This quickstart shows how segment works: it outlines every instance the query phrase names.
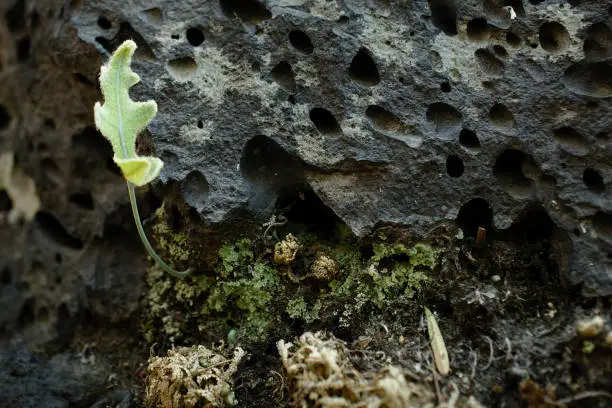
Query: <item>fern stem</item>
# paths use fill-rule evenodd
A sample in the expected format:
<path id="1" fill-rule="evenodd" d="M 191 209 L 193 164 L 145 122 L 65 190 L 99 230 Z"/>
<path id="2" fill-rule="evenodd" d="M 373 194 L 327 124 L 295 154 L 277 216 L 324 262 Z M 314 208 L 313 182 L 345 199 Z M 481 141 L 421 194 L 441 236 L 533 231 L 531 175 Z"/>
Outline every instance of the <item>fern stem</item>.
<path id="1" fill-rule="evenodd" d="M 146 236 L 141 220 L 138 209 L 135 191 L 134 184 L 129 181 L 127 181 L 129 196 L 133 215 L 138 232 L 139 235 L 148 253 L 159 266 L 164 270 L 174 276 L 183 278 L 191 272 L 191 267 L 184 271 L 177 271 L 164 262 L 154 250 Z"/>

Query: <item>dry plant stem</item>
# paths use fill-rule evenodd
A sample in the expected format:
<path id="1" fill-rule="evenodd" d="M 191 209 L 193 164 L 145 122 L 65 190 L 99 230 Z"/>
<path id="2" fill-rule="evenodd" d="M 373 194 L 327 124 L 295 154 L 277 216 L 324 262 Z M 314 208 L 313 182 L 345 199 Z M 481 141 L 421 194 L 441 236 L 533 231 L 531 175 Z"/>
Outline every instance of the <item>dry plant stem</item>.
<path id="1" fill-rule="evenodd" d="M 565 405 L 570 404 L 575 401 L 587 398 L 592 398 L 601 397 L 612 398 L 612 394 L 604 391 L 585 391 L 578 394 L 562 399 L 558 400 L 557 402 Z"/>
<path id="2" fill-rule="evenodd" d="M 127 181 L 129 196 L 133 215 L 138 232 L 145 248 L 154 261 L 165 271 L 177 277 L 183 278 L 191 272 L 191 268 L 184 271 L 177 271 L 164 262 L 155 251 L 148 240 L 145 233 L 138 210 L 134 184 L 129 181 Z"/>

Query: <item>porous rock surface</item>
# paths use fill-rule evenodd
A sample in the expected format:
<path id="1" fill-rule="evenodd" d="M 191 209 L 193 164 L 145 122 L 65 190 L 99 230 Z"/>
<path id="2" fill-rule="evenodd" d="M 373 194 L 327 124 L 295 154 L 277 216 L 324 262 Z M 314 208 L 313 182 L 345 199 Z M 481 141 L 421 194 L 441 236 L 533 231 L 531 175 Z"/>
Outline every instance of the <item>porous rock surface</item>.
<path id="1" fill-rule="evenodd" d="M 333 0 L 259 1 L 158 1 L 153 8 L 145 6 L 122 7 L 117 1 L 84 2 L 69 18 L 80 38 L 106 55 L 125 38 L 134 38 L 140 47 L 135 69 L 144 79 L 136 95 L 155 98 L 161 109 L 150 129 L 157 151 L 166 164 L 160 179 L 180 182 L 183 199 L 201 215 L 203 223 L 217 224 L 246 209 L 265 220 L 276 204 L 304 188 L 311 190 L 360 237 L 382 222 L 409 225 L 417 234 L 440 220 L 462 217 L 468 222 L 463 234 L 474 235 L 477 224 L 505 230 L 533 207 L 542 207 L 560 231 L 557 241 L 571 256 L 567 265 L 560 266 L 571 284 L 583 284 L 584 294 L 612 294 L 611 232 L 612 220 L 610 141 L 612 82 L 612 11 L 605 1 L 462 1 L 438 0 L 409 2 Z"/>

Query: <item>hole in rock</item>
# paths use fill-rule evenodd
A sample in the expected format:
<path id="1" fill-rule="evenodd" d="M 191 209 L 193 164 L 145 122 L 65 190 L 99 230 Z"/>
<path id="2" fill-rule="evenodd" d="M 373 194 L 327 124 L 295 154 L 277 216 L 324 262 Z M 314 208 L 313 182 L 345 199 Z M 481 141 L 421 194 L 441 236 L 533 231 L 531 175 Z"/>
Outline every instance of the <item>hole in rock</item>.
<path id="1" fill-rule="evenodd" d="M 23 305 L 17 320 L 19 326 L 23 328 L 28 326 L 34 323 L 35 319 L 35 314 L 34 310 L 35 310 L 36 303 L 34 298 L 29 298 Z"/>
<path id="2" fill-rule="evenodd" d="M 331 239 L 338 238 L 339 231 L 349 231 L 349 229 L 339 217 L 327 206 L 322 201 L 312 190 L 306 183 L 298 183 L 293 185 L 287 186 L 280 191 L 274 206 L 278 213 L 284 214 L 288 221 L 284 228 L 295 231 L 302 231 L 316 234 L 321 239 Z M 338 228 L 341 224 L 344 228 Z"/>
<path id="3" fill-rule="evenodd" d="M 298 160 L 290 154 L 274 140 L 266 136 L 258 135 L 249 140 L 244 147 L 240 163 L 241 173 L 251 186 L 253 195 L 249 198 L 249 206 L 261 210 L 269 210 L 277 199 L 279 191 L 302 182 L 301 166 Z"/>
<path id="4" fill-rule="evenodd" d="M 72 74 L 73 78 L 78 82 L 86 86 L 91 87 L 95 87 L 96 85 L 93 81 L 89 80 L 86 76 L 81 73 L 76 72 Z"/>
<path id="5" fill-rule="evenodd" d="M 37 312 L 36 320 L 48 320 L 50 316 L 50 313 L 47 307 L 41 307 Z"/>
<path id="6" fill-rule="evenodd" d="M 496 57 L 492 52 L 485 48 L 481 48 L 476 50 L 474 54 L 479 65 L 484 73 L 494 76 L 502 76 L 504 72 L 504 66 L 503 62 Z"/>
<path id="7" fill-rule="evenodd" d="M 294 30 L 289 33 L 289 40 L 291 45 L 297 50 L 302 53 L 306 54 L 310 54 L 314 51 L 314 47 L 309 36 L 304 32 L 300 30 Z"/>
<path id="8" fill-rule="evenodd" d="M 326 134 L 337 134 L 342 133 L 342 130 L 336 119 L 333 114 L 329 111 L 323 108 L 315 108 L 310 111 L 309 117 L 315 126 L 321 133 Z"/>
<path id="9" fill-rule="evenodd" d="M 562 77 L 562 82 L 567 89 L 577 94 L 600 98 L 604 98 L 612 96 L 612 64 L 605 62 L 579 62 L 569 67 L 564 73 Z"/>
<path id="10" fill-rule="evenodd" d="M 601 212 L 597 212 L 594 216 L 592 220 L 592 224 L 593 228 L 598 236 L 608 242 L 612 241 L 612 215 Z"/>
<path id="11" fill-rule="evenodd" d="M 48 157 L 41 160 L 41 167 L 44 171 L 44 177 L 49 180 L 55 184 L 60 184 L 63 179 L 62 173 L 57 163 L 51 158 Z"/>
<path id="12" fill-rule="evenodd" d="M 518 16 L 524 16 L 525 14 L 525 10 L 523 4 L 523 0 L 504 0 L 503 2 L 503 6 L 508 6 L 512 7 L 515 12 Z M 494 0 L 498 3 L 499 3 L 499 0 Z"/>
<path id="13" fill-rule="evenodd" d="M 495 89 L 495 83 L 492 81 L 483 81 L 482 84 L 483 89 L 487 90 L 488 91 L 494 91 Z"/>
<path id="14" fill-rule="evenodd" d="M 289 95 L 287 99 L 289 103 L 294 104 L 296 103 L 296 99 L 294 95 Z"/>
<path id="15" fill-rule="evenodd" d="M 514 241 L 522 243 L 537 243 L 549 240 L 553 232 L 554 224 L 544 209 L 538 206 L 531 206 L 521 212 L 507 231 Z"/>
<path id="16" fill-rule="evenodd" d="M 111 28 L 112 27 L 112 23 L 105 17 L 102 16 L 98 18 L 97 22 L 98 26 L 104 30 L 107 30 Z"/>
<path id="17" fill-rule="evenodd" d="M 474 18 L 468 22 L 467 27 L 467 35 L 470 40 L 475 41 L 483 41 L 489 38 L 490 33 L 486 18 Z"/>
<path id="18" fill-rule="evenodd" d="M 446 140 L 450 140 L 454 137 L 461 127 L 462 121 L 462 116 L 460 112 L 451 105 L 441 102 L 436 102 L 429 106 L 426 113 L 426 118 L 428 122 L 434 126 L 435 130 L 439 137 Z"/>
<path id="19" fill-rule="evenodd" d="M 476 133 L 468 129 L 462 129 L 459 136 L 459 141 L 462 146 L 468 149 L 475 150 L 480 149 L 480 143 Z"/>
<path id="20" fill-rule="evenodd" d="M 122 238 L 127 232 L 123 226 L 111 223 L 105 223 L 103 231 L 103 237 L 109 240 L 118 239 Z"/>
<path id="21" fill-rule="evenodd" d="M 136 138 L 135 145 L 135 149 L 137 154 L 141 156 L 155 156 L 155 147 L 152 136 L 149 130 L 145 128 L 145 129 L 138 134 Z"/>
<path id="22" fill-rule="evenodd" d="M 6 20 L 8 28 L 11 33 L 15 33 L 25 29 L 26 27 L 26 4 L 25 0 L 18 0 L 8 11 L 5 15 Z"/>
<path id="23" fill-rule="evenodd" d="M 489 118 L 494 127 L 498 128 L 499 130 L 508 131 L 515 129 L 516 124 L 513 113 L 503 104 L 499 103 L 494 105 L 489 112 Z"/>
<path id="24" fill-rule="evenodd" d="M 584 155 L 588 153 L 588 144 L 586 138 L 579 132 L 575 129 L 571 127 L 562 127 L 554 131 L 553 136 L 554 140 L 566 151 L 575 155 Z"/>
<path id="25" fill-rule="evenodd" d="M 35 10 L 34 10 L 31 15 L 31 27 L 32 31 L 33 31 L 39 27 L 40 25 L 41 18 L 39 13 Z"/>
<path id="26" fill-rule="evenodd" d="M 209 184 L 205 176 L 199 171 L 195 170 L 190 172 L 181 183 L 181 191 L 184 199 L 187 204 L 196 209 L 199 210 L 203 208 L 209 194 Z"/>
<path id="27" fill-rule="evenodd" d="M 35 217 L 35 220 L 37 225 L 45 235 L 46 237 L 58 245 L 78 250 L 83 248 L 83 243 L 78 239 L 69 234 L 62 224 L 52 215 L 46 212 L 38 212 Z"/>
<path id="28" fill-rule="evenodd" d="M 557 52 L 565 50 L 569 43 L 569 34 L 566 28 L 561 24 L 557 22 L 548 22 L 541 25 L 539 29 L 539 42 L 543 49 L 549 52 Z"/>
<path id="29" fill-rule="evenodd" d="M 514 149 L 509 149 L 500 154 L 496 160 L 493 170 L 494 175 L 497 179 L 503 189 L 512 196 L 516 198 L 527 198 L 531 196 L 533 187 L 532 181 L 527 178 L 523 172 L 523 167 L 537 167 L 531 158 L 521 151 Z"/>
<path id="30" fill-rule="evenodd" d="M 431 20 L 434 26 L 444 32 L 446 35 L 453 36 L 457 34 L 457 25 L 456 27 L 457 13 L 455 3 L 453 0 L 429 0 L 429 5 L 431 13 Z"/>
<path id="31" fill-rule="evenodd" d="M 272 78 L 282 87 L 289 90 L 294 90 L 296 86 L 295 80 L 295 76 L 290 64 L 285 61 L 281 61 L 272 69 L 271 74 Z"/>
<path id="32" fill-rule="evenodd" d="M 504 47 L 500 45 L 495 45 L 494 44 L 493 49 L 496 55 L 502 58 L 506 58 L 508 57 L 508 53 Z"/>
<path id="33" fill-rule="evenodd" d="M 253 0 L 220 0 L 219 2 L 223 13 L 228 17 L 237 17 L 244 22 L 252 24 L 257 24 L 272 17 L 270 12 L 261 2 Z"/>
<path id="34" fill-rule="evenodd" d="M 464 172 L 464 165 L 462 160 L 458 156 L 454 155 L 448 155 L 446 162 L 446 169 L 448 175 L 454 178 L 460 177 Z"/>
<path id="35" fill-rule="evenodd" d="M 78 193 L 72 194 L 69 198 L 70 202 L 86 210 L 94 210 L 94 203 L 93 198 L 90 192 L 85 192 L 83 193 Z"/>
<path id="36" fill-rule="evenodd" d="M 401 141 L 414 148 L 418 148 L 422 143 L 422 136 L 414 134 L 416 133 L 414 129 L 405 123 L 391 112 L 377 105 L 372 105 L 367 108 L 365 113 L 371 124 L 374 129 L 388 136 Z"/>
<path id="37" fill-rule="evenodd" d="M 583 181 L 589 190 L 595 193 L 600 194 L 605 191 L 605 186 L 601 174 L 596 170 L 592 168 L 587 168 L 583 173 Z"/>
<path id="38" fill-rule="evenodd" d="M 191 80 L 194 76 L 197 71 L 197 64 L 194 58 L 190 57 L 184 57 L 169 61 L 167 65 L 167 69 L 172 78 L 179 82 L 185 82 Z"/>
<path id="39" fill-rule="evenodd" d="M 163 21 L 163 14 L 161 9 L 157 8 L 152 8 L 150 9 L 144 10 L 143 13 L 144 14 L 147 21 L 154 25 L 160 25 Z"/>
<path id="40" fill-rule="evenodd" d="M 451 91 L 451 87 L 450 83 L 446 82 L 444 82 L 440 84 L 440 88 L 442 92 L 447 93 Z"/>
<path id="41" fill-rule="evenodd" d="M 31 41 L 29 36 L 25 36 L 17 42 L 16 47 L 16 54 L 18 62 L 22 62 L 26 61 L 30 54 Z"/>
<path id="42" fill-rule="evenodd" d="M 0 212 L 6 212 L 10 211 L 13 207 L 12 201 L 9 196 L 6 190 L 0 190 Z"/>
<path id="43" fill-rule="evenodd" d="M 63 259 L 62 254 L 58 252 L 58 253 L 55 254 L 55 261 L 58 265 L 62 263 Z"/>
<path id="44" fill-rule="evenodd" d="M 80 133 L 73 135 L 72 140 L 72 147 L 77 158 L 73 164 L 73 175 L 82 178 L 86 178 L 99 166 L 101 161 L 108 165 L 106 166 L 117 174 L 121 175 L 121 171 L 112 159 L 113 155 L 112 147 L 100 132 L 98 132 L 94 126 L 88 126 Z M 48 165 L 56 169 L 59 173 L 59 166 L 51 159 L 43 159 L 49 161 Z"/>
<path id="45" fill-rule="evenodd" d="M 520 47 L 521 43 L 521 40 L 519 36 L 514 33 L 510 32 L 509 31 L 506 35 L 506 42 L 511 46 L 515 48 Z"/>
<path id="46" fill-rule="evenodd" d="M 556 186 L 556 178 L 550 175 L 545 174 L 540 178 L 539 182 L 540 186 L 545 189 L 554 189 Z"/>
<path id="47" fill-rule="evenodd" d="M 203 129 L 204 128 L 204 124 L 202 120 L 198 120 L 197 122 L 197 126 L 199 129 Z"/>
<path id="48" fill-rule="evenodd" d="M 1 272 L 0 273 L 0 284 L 5 285 L 9 285 L 12 281 L 12 273 L 11 269 L 7 266 L 4 266 Z"/>
<path id="49" fill-rule="evenodd" d="M 488 202 L 481 198 L 474 198 L 465 203 L 459 210 L 456 220 L 457 225 L 460 227 L 466 237 L 475 238 L 479 227 L 483 227 L 488 231 L 491 229 L 493 216 L 493 211 Z"/>
<path id="50" fill-rule="evenodd" d="M 399 118 L 389 111 L 379 106 L 375 105 L 372 105 L 367 108 L 365 113 L 367 118 L 371 121 L 372 124 L 375 129 L 387 132 L 401 132 L 405 126 L 403 122 Z"/>
<path id="51" fill-rule="evenodd" d="M 186 32 L 186 37 L 188 41 L 193 47 L 201 45 L 204 42 L 205 38 L 203 33 L 201 29 L 195 28 L 189 28 Z"/>
<path id="52" fill-rule="evenodd" d="M 362 47 L 352 60 L 349 69 L 349 74 L 352 79 L 357 82 L 367 86 L 373 86 L 380 82 L 380 77 L 378 69 L 369 51 Z"/>
<path id="53" fill-rule="evenodd" d="M 593 61 L 601 61 L 609 59 L 612 57 L 612 29 L 604 23 L 596 23 L 587 29 L 587 37 L 583 45 L 583 52 L 584 50 L 586 60 Z"/>
<path id="54" fill-rule="evenodd" d="M 110 55 L 114 52 L 116 48 L 126 40 L 131 39 L 136 43 L 138 47 L 135 52 L 134 57 L 140 59 L 153 61 L 157 59 L 152 49 L 143 37 L 127 22 L 122 22 L 114 38 L 110 40 L 103 37 L 96 37 L 95 39 Z"/>
<path id="55" fill-rule="evenodd" d="M 608 134 L 604 132 L 600 132 L 595 135 L 596 140 L 600 143 L 606 143 L 610 138 Z"/>
<path id="56" fill-rule="evenodd" d="M 62 303 L 57 309 L 57 314 L 56 327 L 57 337 L 56 341 L 60 344 L 68 345 L 71 341 L 75 328 L 75 324 L 76 316 L 71 316 L 70 312 L 66 304 Z"/>
<path id="57" fill-rule="evenodd" d="M 0 104 L 0 130 L 7 128 L 10 122 L 11 118 L 5 106 Z"/>

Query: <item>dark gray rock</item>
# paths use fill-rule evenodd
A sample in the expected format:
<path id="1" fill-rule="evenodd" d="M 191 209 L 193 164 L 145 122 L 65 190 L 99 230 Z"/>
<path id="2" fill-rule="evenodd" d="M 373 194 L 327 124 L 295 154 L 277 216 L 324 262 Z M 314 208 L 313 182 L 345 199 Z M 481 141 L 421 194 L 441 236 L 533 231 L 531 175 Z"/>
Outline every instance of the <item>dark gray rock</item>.
<path id="1" fill-rule="evenodd" d="M 0 185 L 0 343 L 14 336 L 29 344 L 39 344 L 56 338 L 64 321 L 74 318 L 80 309 L 87 308 L 114 321 L 126 318 L 136 309 L 142 286 L 143 262 L 147 259 L 134 234 L 125 183 L 112 161 L 112 152 L 107 142 L 93 127 L 91 107 L 98 95 L 96 76 L 103 58 L 96 49 L 79 40 L 69 20 L 78 2 L 18 0 L 0 3 L 0 103 L 0 154 L 14 155 L 14 169 L 32 179 L 41 206 L 33 219 L 8 224 L 6 214 L 15 203 Z"/>
<path id="2" fill-rule="evenodd" d="M 46 407 L 61 408 L 85 404 L 98 394 L 103 388 L 111 371 L 109 367 L 101 361 L 87 360 L 80 356 L 69 353 L 59 354 L 50 359 L 35 355 L 23 348 L 16 348 L 4 349 L 0 355 L 0 401 L 0 407 Z M 126 407 L 131 406 L 123 404 L 119 407 Z M 121 402 L 116 397 L 113 401 Z M 125 394 L 122 399 L 128 400 Z"/>
<path id="3" fill-rule="evenodd" d="M 150 128 L 159 155 L 166 162 L 161 182 L 179 181 L 185 201 L 200 213 L 204 223 L 222 225 L 234 212 L 247 209 L 265 221 L 276 204 L 300 189 L 310 188 L 360 237 L 382 222 L 410 225 L 416 233 L 443 219 L 454 219 L 470 199 L 482 198 L 492 207 L 494 228 L 507 229 L 532 207 L 543 207 L 554 223 L 571 235 L 575 257 L 566 273 L 571 284 L 584 284 L 584 294 L 612 294 L 610 230 L 604 220 L 612 210 L 609 128 L 612 69 L 608 68 L 611 18 L 605 2 L 570 5 L 565 2 L 513 3 L 513 10 L 496 1 L 367 2 L 363 1 L 273 1 L 157 2 L 156 8 L 140 7 L 126 8 L 111 0 L 85 3 L 70 17 L 81 39 L 106 54 L 127 37 L 135 39 L 141 51 L 134 66 L 144 81 L 132 94 L 144 98 L 155 97 L 160 107 L 159 115 Z"/>
<path id="4" fill-rule="evenodd" d="M 135 395 L 131 391 L 127 390 L 119 390 L 108 394 L 93 404 L 90 408 L 133 408 L 137 407 Z"/>

